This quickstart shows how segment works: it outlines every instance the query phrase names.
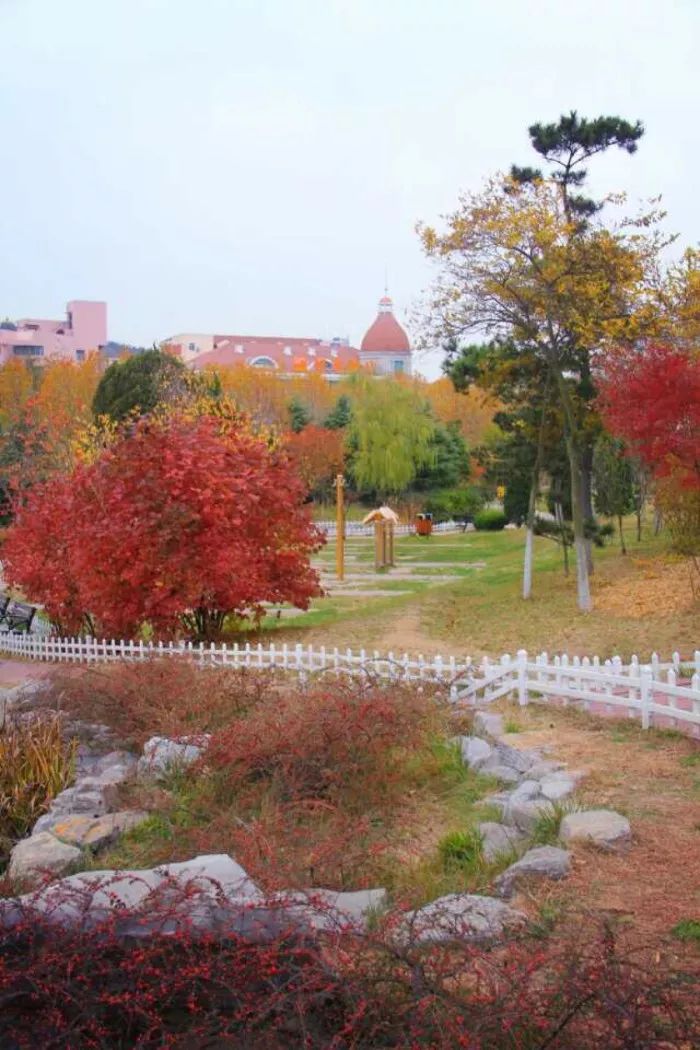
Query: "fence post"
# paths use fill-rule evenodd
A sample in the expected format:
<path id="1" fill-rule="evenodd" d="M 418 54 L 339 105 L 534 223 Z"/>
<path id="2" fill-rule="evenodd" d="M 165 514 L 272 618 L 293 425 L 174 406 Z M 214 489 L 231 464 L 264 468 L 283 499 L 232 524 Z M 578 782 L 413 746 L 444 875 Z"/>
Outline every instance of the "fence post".
<path id="1" fill-rule="evenodd" d="M 650 728 L 651 718 L 650 705 L 652 697 L 653 681 L 653 672 L 652 667 L 648 665 L 644 665 L 641 669 L 639 682 L 640 683 L 641 720 L 642 728 L 646 730 Z"/>
<path id="2" fill-rule="evenodd" d="M 521 648 L 517 653 L 518 698 L 519 705 L 524 706 L 528 704 L 527 662 L 527 651 Z"/>

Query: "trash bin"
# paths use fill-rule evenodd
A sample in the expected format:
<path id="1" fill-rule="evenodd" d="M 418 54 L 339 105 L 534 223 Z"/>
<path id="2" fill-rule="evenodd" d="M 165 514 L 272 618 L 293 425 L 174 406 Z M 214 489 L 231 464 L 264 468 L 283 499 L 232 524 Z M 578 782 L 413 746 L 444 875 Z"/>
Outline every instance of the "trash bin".
<path id="1" fill-rule="evenodd" d="M 432 532 L 432 514 L 418 514 L 415 522 L 416 532 L 418 536 L 430 536 Z"/>

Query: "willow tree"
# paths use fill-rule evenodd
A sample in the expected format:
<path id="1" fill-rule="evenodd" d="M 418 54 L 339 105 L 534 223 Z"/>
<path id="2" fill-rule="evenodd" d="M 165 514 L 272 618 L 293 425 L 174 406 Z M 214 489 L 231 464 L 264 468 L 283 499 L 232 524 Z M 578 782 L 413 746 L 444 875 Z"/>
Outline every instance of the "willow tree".
<path id="1" fill-rule="evenodd" d="M 422 469 L 433 465 L 436 456 L 435 443 L 436 423 L 428 404 L 418 387 L 391 379 L 384 379 L 361 376 L 354 379 L 352 391 L 352 418 L 349 428 L 350 471 L 357 489 L 373 490 L 383 497 L 397 496 L 406 491 Z"/>
<path id="2" fill-rule="evenodd" d="M 608 346 L 636 339 L 653 325 L 656 310 L 655 285 L 658 278 L 658 254 L 664 242 L 656 227 L 657 212 L 607 227 L 596 209 L 583 218 L 572 210 L 559 182 L 541 176 L 526 180 L 498 175 L 487 182 L 482 192 L 462 194 L 458 209 L 446 218 L 446 228 L 440 232 L 422 224 L 418 227 L 425 253 L 440 266 L 426 305 L 424 339 L 433 344 L 475 333 L 518 346 L 522 354 L 538 361 L 561 411 L 571 476 L 572 509 L 579 609 L 591 610 L 586 514 L 582 482 L 586 428 L 585 401 L 576 393 L 585 377 L 592 374 L 591 361 Z"/>

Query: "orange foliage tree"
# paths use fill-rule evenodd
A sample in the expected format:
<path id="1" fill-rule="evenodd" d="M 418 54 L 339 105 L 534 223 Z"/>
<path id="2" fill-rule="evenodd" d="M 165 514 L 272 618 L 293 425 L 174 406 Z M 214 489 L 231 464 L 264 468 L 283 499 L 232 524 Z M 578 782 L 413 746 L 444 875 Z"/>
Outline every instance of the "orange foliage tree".
<path id="1" fill-rule="evenodd" d="M 331 430 L 311 424 L 297 433 L 291 432 L 286 435 L 285 442 L 292 461 L 310 493 L 319 498 L 327 498 L 330 494 L 335 476 L 343 471 L 345 456 L 344 436 L 342 430 Z"/>

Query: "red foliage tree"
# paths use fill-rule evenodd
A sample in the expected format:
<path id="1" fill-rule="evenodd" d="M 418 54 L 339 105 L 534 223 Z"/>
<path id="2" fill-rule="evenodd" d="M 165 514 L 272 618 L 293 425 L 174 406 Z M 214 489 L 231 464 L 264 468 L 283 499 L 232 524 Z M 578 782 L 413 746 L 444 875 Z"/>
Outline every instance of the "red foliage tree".
<path id="1" fill-rule="evenodd" d="M 329 491 L 335 476 L 343 471 L 344 461 L 344 436 L 341 430 L 328 429 L 309 424 L 297 433 L 290 433 L 285 437 L 285 442 L 295 466 L 311 493 L 326 495 Z"/>
<path id="2" fill-rule="evenodd" d="M 600 407 L 607 426 L 615 434 L 625 440 L 631 451 L 650 467 L 658 477 L 674 475 L 685 488 L 700 489 L 700 359 L 689 350 L 667 345 L 651 344 L 621 352 L 608 361 L 600 381 Z"/>
<path id="3" fill-rule="evenodd" d="M 320 547 L 323 539 L 303 508 L 304 485 L 284 452 L 274 451 L 240 424 L 232 427 L 213 417 L 177 415 L 165 420 L 144 420 L 132 427 L 91 465 L 81 465 L 67 478 L 61 476 L 34 487 L 18 510 L 2 551 L 7 579 L 24 589 L 28 599 L 42 602 L 52 618 L 71 631 L 91 624 L 84 619 L 89 613 L 103 632 L 128 637 L 147 621 L 157 633 L 175 630 L 180 624 L 196 639 L 210 639 L 220 631 L 227 614 L 259 617 L 264 601 L 288 601 L 304 609 L 319 590 L 318 576 L 309 564 L 309 555 Z"/>

